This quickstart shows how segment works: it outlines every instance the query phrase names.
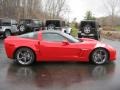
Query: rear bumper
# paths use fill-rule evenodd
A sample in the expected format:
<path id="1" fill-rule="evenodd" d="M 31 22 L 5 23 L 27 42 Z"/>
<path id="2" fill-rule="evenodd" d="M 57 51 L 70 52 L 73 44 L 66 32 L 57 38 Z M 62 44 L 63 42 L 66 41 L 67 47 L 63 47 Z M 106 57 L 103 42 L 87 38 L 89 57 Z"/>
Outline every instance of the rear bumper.
<path id="1" fill-rule="evenodd" d="M 90 36 L 91 37 L 97 35 L 95 34 L 88 34 L 80 33 L 79 31 L 78 35 L 85 36 Z"/>

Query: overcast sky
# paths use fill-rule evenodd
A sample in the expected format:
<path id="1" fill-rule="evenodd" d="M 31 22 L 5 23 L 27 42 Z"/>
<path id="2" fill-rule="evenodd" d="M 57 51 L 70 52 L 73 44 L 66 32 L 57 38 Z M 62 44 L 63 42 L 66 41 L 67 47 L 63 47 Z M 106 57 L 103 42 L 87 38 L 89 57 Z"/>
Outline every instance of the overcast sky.
<path id="1" fill-rule="evenodd" d="M 76 17 L 77 18 L 77 22 L 78 21 L 82 20 L 85 16 L 86 11 L 90 11 L 88 10 L 92 11 L 92 12 L 95 17 L 99 17 L 104 16 L 108 13 L 105 13 L 105 8 L 104 7 L 103 0 L 69 0 L 67 1 L 69 5 L 71 10 L 70 17 L 72 19 Z"/>

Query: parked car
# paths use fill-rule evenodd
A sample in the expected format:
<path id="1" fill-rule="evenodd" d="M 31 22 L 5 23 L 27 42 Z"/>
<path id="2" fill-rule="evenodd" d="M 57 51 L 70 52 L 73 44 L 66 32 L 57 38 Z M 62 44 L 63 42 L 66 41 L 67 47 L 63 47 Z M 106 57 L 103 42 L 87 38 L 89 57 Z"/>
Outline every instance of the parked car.
<path id="1" fill-rule="evenodd" d="M 18 32 L 17 25 L 17 21 L 13 19 L 0 19 L 0 37 L 2 34 L 3 37 L 7 37 Z"/>
<path id="2" fill-rule="evenodd" d="M 19 21 L 19 25 L 18 28 L 21 33 L 32 32 L 33 31 L 37 31 L 41 29 L 42 31 L 43 27 L 43 22 L 37 19 L 22 19 Z"/>
<path id="3" fill-rule="evenodd" d="M 47 30 L 59 30 L 68 34 L 70 34 L 72 29 L 67 25 L 66 25 L 65 21 L 59 20 L 54 20 L 56 19 L 52 20 L 46 20 L 45 26 Z"/>
<path id="4" fill-rule="evenodd" d="M 83 37 L 88 38 L 92 38 L 98 40 L 100 39 L 100 25 L 98 24 L 99 23 L 93 20 L 84 20 L 86 21 L 81 21 L 79 28 L 78 37 L 81 38 Z"/>
<path id="5" fill-rule="evenodd" d="M 116 50 L 110 46 L 103 43 L 95 40 L 93 39 L 84 38 L 78 39 L 75 38 L 70 35 L 67 34 L 59 31 L 52 31 L 46 30 L 48 31 L 31 32 L 33 33 L 24 34 L 19 36 L 11 36 L 5 39 L 4 44 L 4 45 L 8 58 L 14 59 L 16 62 L 22 65 L 30 65 L 34 63 L 36 61 L 57 61 L 67 61 L 71 62 L 75 61 L 92 62 L 98 65 L 104 64 L 115 60 L 116 58 Z"/>

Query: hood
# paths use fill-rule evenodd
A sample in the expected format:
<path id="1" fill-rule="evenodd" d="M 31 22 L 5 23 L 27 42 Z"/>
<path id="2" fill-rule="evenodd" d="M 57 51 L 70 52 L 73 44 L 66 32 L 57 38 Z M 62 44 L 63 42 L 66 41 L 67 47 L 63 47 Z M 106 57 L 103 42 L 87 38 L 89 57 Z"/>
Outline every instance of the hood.
<path id="1" fill-rule="evenodd" d="M 81 39 L 83 43 L 82 43 L 84 48 L 93 48 L 102 47 L 106 47 L 106 43 L 105 45 L 104 43 L 93 39 L 85 38 L 80 38 L 80 41 Z"/>

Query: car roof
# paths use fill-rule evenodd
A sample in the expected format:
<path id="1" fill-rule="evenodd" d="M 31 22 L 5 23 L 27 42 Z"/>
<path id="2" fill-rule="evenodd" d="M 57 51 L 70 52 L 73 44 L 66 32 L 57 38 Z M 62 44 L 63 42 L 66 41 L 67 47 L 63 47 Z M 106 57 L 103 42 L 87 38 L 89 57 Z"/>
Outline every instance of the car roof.
<path id="1" fill-rule="evenodd" d="M 47 20 L 45 21 L 64 21 L 66 20 L 56 19 L 49 19 Z"/>
<path id="2" fill-rule="evenodd" d="M 50 33 L 48 32 L 53 33 L 51 32 L 56 33 L 61 33 L 61 31 L 55 30 L 43 30 L 45 31 L 41 31 L 39 32 L 46 33 Z"/>
<path id="3" fill-rule="evenodd" d="M 41 21 L 39 19 L 19 19 L 22 20 L 38 20 Z"/>
<path id="4" fill-rule="evenodd" d="M 64 33 L 58 30 L 45 30 L 43 31 L 38 31 L 41 33 L 55 33 L 62 34 Z"/>
<path id="5" fill-rule="evenodd" d="M 0 18 L 0 21 L 6 22 L 17 21 L 14 19 L 8 19 Z"/>

